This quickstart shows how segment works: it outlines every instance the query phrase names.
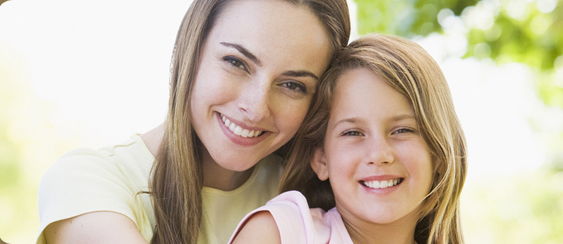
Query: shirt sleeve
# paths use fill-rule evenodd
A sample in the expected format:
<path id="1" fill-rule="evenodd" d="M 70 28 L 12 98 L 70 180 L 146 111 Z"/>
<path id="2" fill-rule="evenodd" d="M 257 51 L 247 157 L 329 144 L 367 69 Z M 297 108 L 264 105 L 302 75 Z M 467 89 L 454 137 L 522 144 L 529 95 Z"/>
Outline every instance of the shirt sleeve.
<path id="1" fill-rule="evenodd" d="M 229 243 L 231 243 L 236 235 L 244 225 L 247 220 L 256 213 L 262 211 L 269 211 L 273 216 L 279 230 L 282 243 L 286 244 L 301 243 L 323 243 L 323 240 L 327 241 L 328 234 L 330 233 L 325 226 L 323 226 L 321 221 L 314 221 L 312 215 L 321 217 L 325 213 L 320 209 L 309 209 L 306 199 L 299 191 L 289 191 L 279 195 L 268 202 L 266 205 L 255 210 L 246 215 L 237 227 Z"/>
<path id="2" fill-rule="evenodd" d="M 136 223 L 134 213 L 136 192 L 131 189 L 124 174 L 109 157 L 105 156 L 97 151 L 88 149 L 77 149 L 65 155 L 49 168 L 41 180 L 38 195 L 38 202 L 40 222 L 40 228 L 37 243 L 44 243 L 43 231 L 50 223 L 78 216 L 87 213 L 98 211 L 108 211 L 120 213 L 130 218 Z"/>

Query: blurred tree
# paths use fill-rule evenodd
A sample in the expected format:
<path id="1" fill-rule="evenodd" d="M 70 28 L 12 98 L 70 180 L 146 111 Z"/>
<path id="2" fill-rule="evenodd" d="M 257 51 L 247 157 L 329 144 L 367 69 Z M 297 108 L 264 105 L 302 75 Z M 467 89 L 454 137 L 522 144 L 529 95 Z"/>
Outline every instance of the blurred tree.
<path id="1" fill-rule="evenodd" d="M 526 244 L 548 244 L 562 243 L 563 237 L 563 221 L 560 220 L 563 213 L 563 172 L 557 173 L 541 169 L 536 171 L 522 172 L 516 175 L 495 177 L 472 182 L 462 193 L 462 213 L 465 217 L 462 224 L 464 228 L 466 243 L 495 243 Z"/>
<path id="2" fill-rule="evenodd" d="M 425 36 L 434 32 L 443 33 L 447 17 L 456 17 L 462 20 L 468 42 L 465 57 L 492 58 L 498 63 L 515 62 L 524 63 L 537 70 L 540 77 L 536 82 L 539 97 L 549 106 L 558 106 L 563 108 L 563 0 L 448 0 L 404 0 L 390 1 L 356 0 L 358 8 L 358 31 L 360 35 L 375 32 L 394 34 L 411 38 L 415 36 Z"/>
<path id="3" fill-rule="evenodd" d="M 25 89 L 21 81 L 18 66 L 12 57 L 7 57 L 5 48 L 0 44 L 0 87 L 3 87 L 0 90 L 0 186 L 3 191 L 16 186 L 20 183 L 21 177 L 21 171 L 19 165 L 22 159 L 21 147 L 18 146 L 18 142 L 13 138 L 13 115 L 18 113 L 17 108 L 25 102 Z M 9 63 L 5 60 L 12 60 L 13 62 Z"/>

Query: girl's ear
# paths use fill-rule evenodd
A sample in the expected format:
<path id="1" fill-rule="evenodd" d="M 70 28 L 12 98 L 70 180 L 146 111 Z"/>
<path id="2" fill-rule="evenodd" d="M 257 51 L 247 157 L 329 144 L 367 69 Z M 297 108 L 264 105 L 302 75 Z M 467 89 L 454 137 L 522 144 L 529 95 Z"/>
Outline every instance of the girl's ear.
<path id="1" fill-rule="evenodd" d="M 315 150 L 314 155 L 310 163 L 313 170 L 317 175 L 320 180 L 323 181 L 327 180 L 329 178 L 328 167 L 324 151 L 322 148 L 318 148 L 316 149 Z"/>

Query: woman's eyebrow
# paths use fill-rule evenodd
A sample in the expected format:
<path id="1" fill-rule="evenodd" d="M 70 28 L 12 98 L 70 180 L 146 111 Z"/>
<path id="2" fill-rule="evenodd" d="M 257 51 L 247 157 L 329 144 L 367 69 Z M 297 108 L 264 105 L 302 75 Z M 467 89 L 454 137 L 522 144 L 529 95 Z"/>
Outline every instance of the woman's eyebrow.
<path id="1" fill-rule="evenodd" d="M 319 79 L 316 75 L 308 71 L 302 70 L 298 70 L 300 71 L 287 71 L 282 74 L 287 76 L 294 77 L 307 77 L 305 76 L 311 77 L 317 80 Z"/>
<path id="2" fill-rule="evenodd" d="M 261 61 L 247 49 L 242 46 L 243 45 L 233 43 L 221 42 L 219 43 L 223 45 L 223 46 L 235 48 L 236 49 L 242 54 L 253 62 L 259 66 L 261 66 Z"/>
<path id="3" fill-rule="evenodd" d="M 228 47 L 234 48 L 237 50 L 246 57 L 259 66 L 263 65 L 262 64 L 260 60 L 246 48 L 239 44 L 224 42 L 220 42 L 221 45 Z M 305 70 L 301 70 L 293 71 L 290 70 L 283 73 L 283 75 L 289 76 L 292 77 L 311 77 L 317 80 L 319 80 L 319 79 L 316 75 L 311 72 Z"/>

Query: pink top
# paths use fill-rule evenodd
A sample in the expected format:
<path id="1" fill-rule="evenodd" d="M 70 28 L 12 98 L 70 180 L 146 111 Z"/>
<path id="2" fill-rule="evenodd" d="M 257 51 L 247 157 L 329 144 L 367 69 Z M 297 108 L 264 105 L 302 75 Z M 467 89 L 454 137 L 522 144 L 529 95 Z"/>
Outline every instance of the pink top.
<path id="1" fill-rule="evenodd" d="M 281 194 L 266 203 L 266 205 L 254 210 L 245 216 L 239 224 L 229 242 L 231 244 L 234 238 L 246 221 L 254 214 L 260 211 L 269 211 L 273 216 L 280 232 L 281 242 L 287 244 L 303 243 L 310 244 L 324 244 L 328 243 L 335 244 L 353 244 L 340 215 L 336 208 L 332 208 L 327 212 L 319 208 L 310 209 L 306 199 L 299 191 L 289 191 Z"/>

